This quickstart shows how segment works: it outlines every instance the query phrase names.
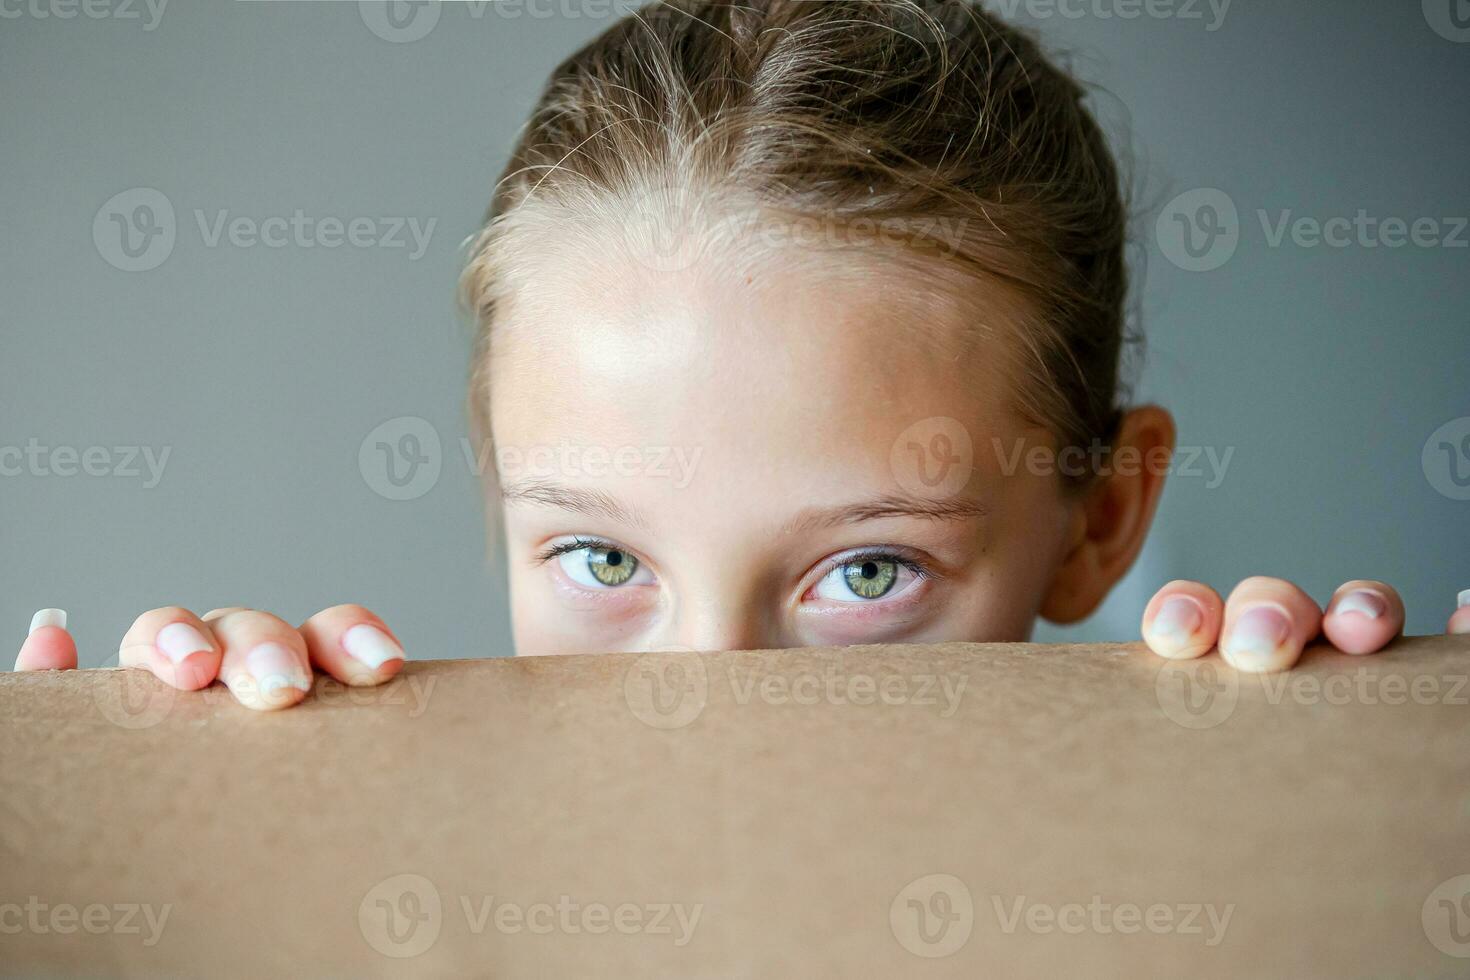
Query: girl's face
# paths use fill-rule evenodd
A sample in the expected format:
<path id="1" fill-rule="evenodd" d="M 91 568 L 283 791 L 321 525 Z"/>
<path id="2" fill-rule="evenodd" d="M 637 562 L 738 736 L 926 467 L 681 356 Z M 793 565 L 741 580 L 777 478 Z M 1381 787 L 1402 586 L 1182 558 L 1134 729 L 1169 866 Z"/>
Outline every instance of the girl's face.
<path id="1" fill-rule="evenodd" d="M 965 341 L 988 332 L 937 286 L 904 285 L 894 277 L 770 260 L 759 271 L 702 263 L 674 274 L 602 257 L 595 285 L 547 270 L 533 289 L 539 304 L 508 310 L 497 337 L 490 378 L 493 446 L 501 483 L 516 647 L 519 655 L 684 649 L 745 649 L 888 642 L 1025 640 L 1075 529 L 1074 511 L 1056 474 L 1024 464 L 1025 450 L 1051 441 L 1013 416 L 995 341 Z"/>

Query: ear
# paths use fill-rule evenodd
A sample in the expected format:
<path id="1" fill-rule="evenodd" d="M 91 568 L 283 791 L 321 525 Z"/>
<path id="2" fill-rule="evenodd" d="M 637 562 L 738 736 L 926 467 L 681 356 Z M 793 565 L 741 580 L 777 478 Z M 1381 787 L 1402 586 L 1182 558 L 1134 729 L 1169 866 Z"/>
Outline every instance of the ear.
<path id="1" fill-rule="evenodd" d="M 1060 624 L 1076 622 L 1091 614 L 1135 560 L 1152 522 L 1170 464 L 1175 441 L 1175 427 L 1171 414 L 1160 406 L 1148 405 L 1131 409 L 1124 418 L 1110 452 L 1100 459 L 1100 474 L 1096 483 L 1073 502 L 1068 549 L 1056 572 L 1040 610 L 1042 617 Z"/>

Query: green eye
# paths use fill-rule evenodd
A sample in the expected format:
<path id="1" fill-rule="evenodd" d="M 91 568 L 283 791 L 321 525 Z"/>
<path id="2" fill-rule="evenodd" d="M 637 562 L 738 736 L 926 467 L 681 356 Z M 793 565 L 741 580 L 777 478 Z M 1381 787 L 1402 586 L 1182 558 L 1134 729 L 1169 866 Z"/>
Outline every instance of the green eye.
<path id="1" fill-rule="evenodd" d="M 619 586 L 631 579 L 638 567 L 637 559 L 625 552 L 616 549 L 586 548 L 588 570 L 595 580 L 606 586 Z"/>
<path id="2" fill-rule="evenodd" d="M 883 596 L 893 587 L 898 575 L 898 564 L 892 561 L 868 560 L 843 566 L 843 575 L 848 588 L 857 596 L 867 599 L 875 599 Z"/>

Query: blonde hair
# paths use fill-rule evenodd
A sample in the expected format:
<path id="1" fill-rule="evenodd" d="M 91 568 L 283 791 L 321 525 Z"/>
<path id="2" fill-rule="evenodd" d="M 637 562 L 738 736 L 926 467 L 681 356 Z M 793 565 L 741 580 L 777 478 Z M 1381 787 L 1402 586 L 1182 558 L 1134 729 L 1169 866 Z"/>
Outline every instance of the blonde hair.
<path id="1" fill-rule="evenodd" d="M 569 226 L 566 217 L 605 214 L 611 204 L 670 194 L 669 188 L 697 188 L 699 198 L 811 217 L 841 229 L 902 228 L 909 254 L 946 257 L 974 285 L 1001 283 L 1023 299 L 1030 314 L 1018 328 L 1017 354 L 1030 384 L 1017 385 L 1017 408 L 1069 446 L 1112 441 L 1119 416 L 1119 364 L 1126 333 L 1126 212 L 1117 168 L 1078 82 L 1048 60 L 1034 40 L 963 0 L 666 0 L 620 21 L 556 68 L 511 157 L 463 275 L 463 298 L 479 324 L 470 396 L 475 427 L 488 434 L 488 363 L 496 316 L 514 295 L 512 270 L 522 233 Z"/>

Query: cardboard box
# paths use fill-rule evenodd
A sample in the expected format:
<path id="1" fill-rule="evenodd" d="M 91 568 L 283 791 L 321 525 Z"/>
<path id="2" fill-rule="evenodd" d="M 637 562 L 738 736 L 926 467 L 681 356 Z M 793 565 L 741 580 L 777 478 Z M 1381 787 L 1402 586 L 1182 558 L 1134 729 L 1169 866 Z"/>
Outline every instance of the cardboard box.
<path id="1" fill-rule="evenodd" d="M 1359 977 L 1470 976 L 1470 645 L 1465 637 L 1410 638 L 1374 658 L 1310 652 L 1295 672 L 1264 678 L 1237 675 L 1213 658 L 1174 665 L 1133 646 L 976 645 L 419 662 L 383 689 L 353 691 L 321 679 L 309 703 L 272 716 L 239 709 L 222 689 L 175 695 L 139 671 L 0 675 L 0 971 L 12 976 L 975 977 Z"/>

